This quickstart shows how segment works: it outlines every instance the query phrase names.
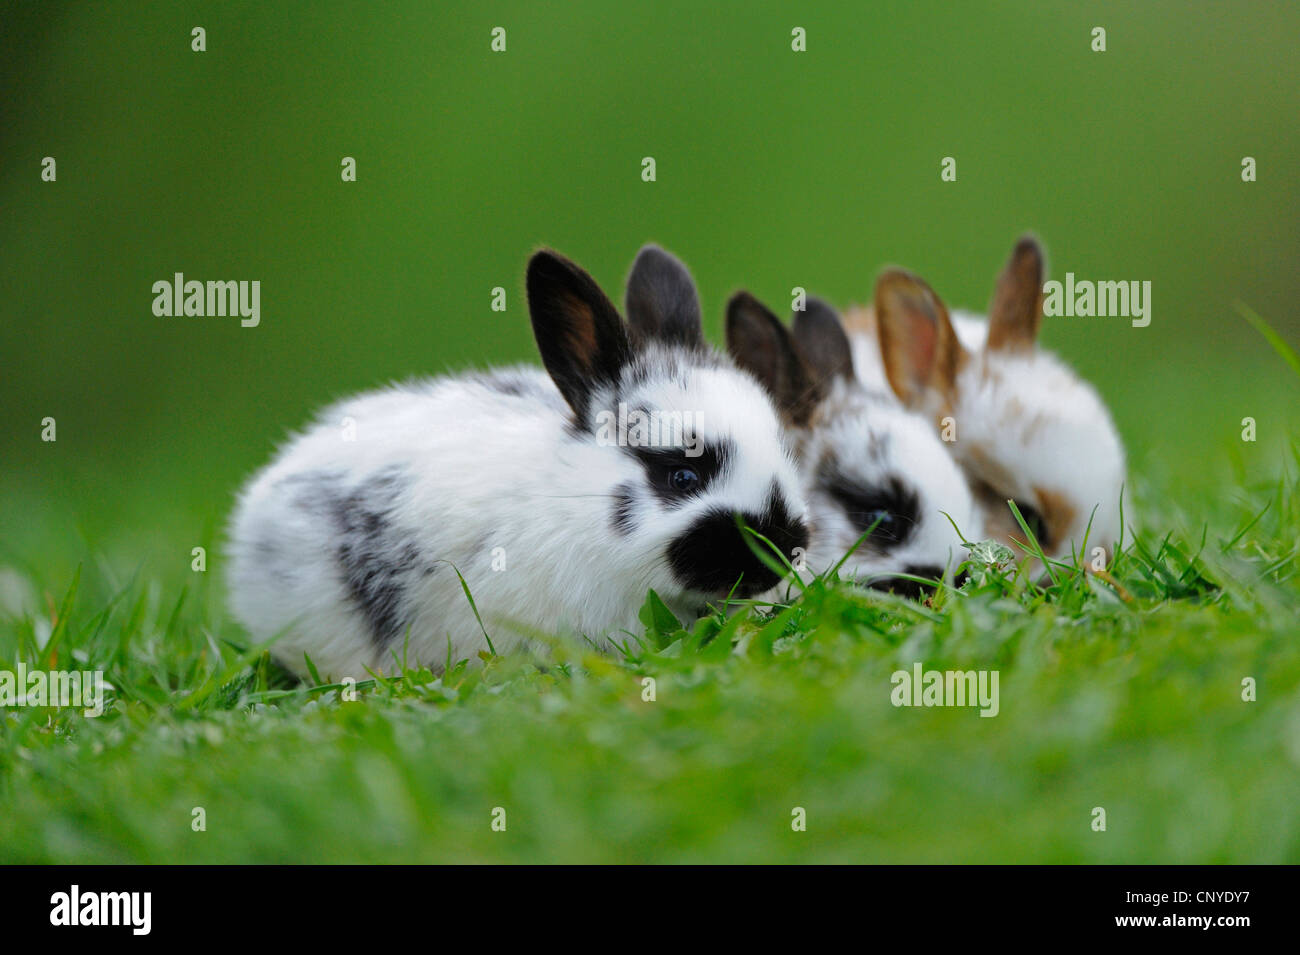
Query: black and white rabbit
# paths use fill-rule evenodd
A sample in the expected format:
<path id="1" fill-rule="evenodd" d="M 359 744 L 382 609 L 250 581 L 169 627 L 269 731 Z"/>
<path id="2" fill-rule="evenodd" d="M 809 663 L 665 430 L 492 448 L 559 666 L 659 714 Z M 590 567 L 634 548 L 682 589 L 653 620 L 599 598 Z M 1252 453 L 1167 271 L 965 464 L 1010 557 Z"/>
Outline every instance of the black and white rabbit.
<path id="1" fill-rule="evenodd" d="M 924 587 L 897 574 L 936 579 L 966 558 L 953 522 L 968 539 L 978 540 L 983 533 L 967 483 L 929 423 L 888 396 L 867 390 L 856 378 L 850 342 L 836 312 L 824 302 L 810 297 L 804 311 L 794 313 L 793 332 L 751 294 L 741 291 L 728 302 L 727 345 L 735 360 L 765 384 L 781 411 L 794 446 L 809 507 L 810 542 L 806 568 L 817 574 L 836 564 L 870 528 L 875 528 L 843 565 L 840 575 L 879 588 L 918 595 Z"/>
<path id="2" fill-rule="evenodd" d="M 236 617 L 289 667 L 302 673 L 307 653 L 323 675 L 361 676 L 366 667 L 388 669 L 400 657 L 434 667 L 478 654 L 488 643 L 456 573 L 462 574 L 498 654 L 527 645 L 536 634 L 584 636 L 602 647 L 638 631 L 637 612 L 651 587 L 681 615 L 732 592 L 746 596 L 771 588 L 779 578 L 754 556 L 737 525 L 737 517 L 792 555 L 808 544 L 799 481 L 774 406 L 760 385 L 704 342 L 694 281 L 680 261 L 649 245 L 637 257 L 628 283 L 629 324 L 585 271 L 553 251 L 537 252 L 527 266 L 527 292 L 532 325 L 546 371 L 524 367 L 443 377 L 364 394 L 335 405 L 251 480 L 240 497 L 231 528 L 230 595 Z M 638 412 L 690 423 L 689 431 L 663 427 L 655 444 L 642 429 L 613 426 Z"/>
<path id="3" fill-rule="evenodd" d="M 1025 538 L 1006 501 L 1014 500 L 1048 556 L 1067 560 L 1074 552 L 1087 562 L 1108 562 L 1120 534 L 1119 502 L 1125 475 L 1125 451 L 1110 414 L 1096 390 L 1036 342 L 1043 314 L 1044 255 L 1036 239 L 1021 238 L 998 279 L 988 317 L 950 311 L 930 286 L 914 274 L 897 268 L 884 271 L 877 281 L 873 309 L 851 309 L 845 317 L 853 342 L 858 377 L 869 387 L 892 392 L 903 406 L 927 415 L 937 430 L 949 430 L 952 440 L 945 444 L 968 477 L 988 534 L 1008 542 Z"/>

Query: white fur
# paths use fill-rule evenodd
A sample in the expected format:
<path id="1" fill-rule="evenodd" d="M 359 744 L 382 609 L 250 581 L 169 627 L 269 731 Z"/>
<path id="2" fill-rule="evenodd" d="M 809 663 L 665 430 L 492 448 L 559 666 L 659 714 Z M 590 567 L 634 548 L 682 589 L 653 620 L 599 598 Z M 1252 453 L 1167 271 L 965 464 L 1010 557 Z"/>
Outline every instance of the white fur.
<path id="1" fill-rule="evenodd" d="M 843 506 L 820 485 L 816 469 L 832 453 L 841 473 L 862 487 L 882 487 L 894 479 L 918 500 L 918 521 L 901 545 L 880 549 L 868 541 L 860 545 L 843 565 L 840 576 L 865 582 L 925 568 L 953 569 L 966 555 L 953 522 L 967 539 L 977 540 L 983 531 L 966 481 L 927 420 L 880 393 L 866 390 L 858 384 L 836 379 L 811 428 L 800 437 L 801 465 L 810 519 L 809 569 L 818 574 L 839 561 L 860 538 L 864 531 L 850 520 Z"/>
<path id="2" fill-rule="evenodd" d="M 504 373 L 529 391 L 523 397 L 505 394 L 480 375 L 440 378 L 364 394 L 335 405 L 309 430 L 292 440 L 243 490 L 230 528 L 231 602 L 236 616 L 259 642 L 276 638 L 274 654 L 300 673 L 307 652 L 323 674 L 362 676 L 366 667 L 389 669 L 409 634 L 408 660 L 432 666 L 473 656 L 488 646 L 451 564 L 463 575 L 498 653 L 525 646 L 533 634 L 585 635 L 602 647 L 641 629 L 636 614 L 651 587 L 681 614 L 716 596 L 684 592 L 665 563 L 664 547 L 707 507 L 723 506 L 743 511 L 761 508 L 775 480 L 797 513 L 802 508 L 794 465 L 784 447 L 776 415 L 758 383 L 723 362 L 695 365 L 652 350 L 638 358 L 645 380 L 618 395 L 631 406 L 693 412 L 704 439 L 728 438 L 741 453 L 705 495 L 668 508 L 646 495 L 636 496 L 634 531 L 622 537 L 610 528 L 617 487 L 644 481 L 640 465 L 621 448 L 598 445 L 591 434 L 571 430 L 569 408 L 544 370 L 524 367 Z M 376 475 L 402 474 L 391 503 L 371 501 L 389 525 L 386 559 L 402 562 L 402 634 L 386 646 L 376 646 L 365 617 L 340 574 L 340 531 L 326 498 L 384 490 Z M 613 407 L 615 395 L 608 386 L 593 395 L 593 408 Z M 343 418 L 355 420 L 355 441 L 344 441 Z M 312 473 L 333 476 L 313 491 Z"/>

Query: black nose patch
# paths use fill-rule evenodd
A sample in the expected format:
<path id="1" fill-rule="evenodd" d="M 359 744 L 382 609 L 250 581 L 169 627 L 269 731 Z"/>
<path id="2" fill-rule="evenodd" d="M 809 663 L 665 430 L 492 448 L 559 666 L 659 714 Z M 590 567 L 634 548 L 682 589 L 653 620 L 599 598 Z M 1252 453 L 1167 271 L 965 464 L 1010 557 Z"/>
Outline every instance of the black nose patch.
<path id="1" fill-rule="evenodd" d="M 667 556 L 674 574 L 687 589 L 725 597 L 735 586 L 735 594 L 744 597 L 754 596 L 773 586 L 782 578 L 762 562 L 750 548 L 732 512 L 716 508 L 697 519 L 688 530 L 669 545 Z M 789 561 L 793 562 L 795 549 L 808 547 L 808 531 L 803 522 L 791 516 L 779 497 L 773 497 L 765 515 L 741 514 L 743 523 L 776 545 Z M 770 550 L 761 540 L 753 540 L 754 545 L 766 552 Z"/>
<path id="2" fill-rule="evenodd" d="M 882 577 L 871 581 L 868 586 L 873 589 L 890 592 L 912 599 L 920 599 L 933 593 L 936 588 L 935 584 L 920 582 L 900 577 Z M 944 568 L 928 564 L 927 566 L 908 566 L 903 569 L 909 575 L 936 581 L 942 579 Z"/>

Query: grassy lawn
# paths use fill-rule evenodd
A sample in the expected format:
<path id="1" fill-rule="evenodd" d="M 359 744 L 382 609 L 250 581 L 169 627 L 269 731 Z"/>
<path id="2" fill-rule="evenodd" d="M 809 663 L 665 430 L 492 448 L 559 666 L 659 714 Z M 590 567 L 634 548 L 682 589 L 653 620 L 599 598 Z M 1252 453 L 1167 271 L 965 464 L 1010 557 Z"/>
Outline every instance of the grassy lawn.
<path id="1" fill-rule="evenodd" d="M 0 732 L 0 857 L 7 861 L 879 861 L 1300 862 L 1300 646 L 1295 639 L 1300 501 L 1291 477 L 1191 521 L 1142 494 L 1145 527 L 1186 529 L 1130 538 L 1107 580 L 1058 567 L 1058 583 L 1040 589 L 1012 570 L 986 566 L 962 591 L 944 591 L 929 606 L 818 582 L 771 616 L 754 610 L 705 618 L 684 630 L 648 601 L 645 632 L 619 660 L 557 644 L 549 665 L 489 656 L 441 677 L 417 669 L 356 687 L 294 685 L 256 648 L 239 648 L 205 576 L 112 581 L 89 560 L 54 609 L 8 620 L 0 632 L 0 653 L 31 666 L 102 669 L 115 689 L 103 717 L 37 707 L 6 710 Z M 982 719 L 977 708 L 894 707 L 890 674 L 920 661 L 928 669 L 997 670 L 1001 689 L 997 716 Z M 50 581 L 27 582 L 11 570 L 5 582 L 11 607 L 29 585 L 54 598 Z M 1106 831 L 1092 830 L 1094 807 L 1106 811 Z M 1257 701 L 1243 701 L 1243 679 L 1255 680 Z M 796 806 L 806 811 L 806 831 L 791 827 Z M 206 831 L 193 830 L 195 807 L 205 810 Z"/>
<path id="2" fill-rule="evenodd" d="M 102 670 L 113 689 L 103 717 L 40 707 L 0 707 L 0 862 L 405 861 L 817 861 L 1300 862 L 1299 378 L 1285 360 L 1299 340 L 1297 4 L 915 2 L 906 4 L 567 4 L 271 3 L 5 4 L 0 0 L 0 289 L 0 668 Z M 781 609 L 674 623 L 651 603 L 625 660 L 558 644 L 547 663 L 489 655 L 439 676 L 418 671 L 349 688 L 296 685 L 227 616 L 223 531 L 238 487 L 315 408 L 389 380 L 536 359 L 521 280 L 528 253 L 546 244 L 581 262 L 616 300 L 635 249 L 652 240 L 681 256 L 699 284 L 708 338 L 721 342 L 724 301 L 740 287 L 780 304 L 798 287 L 842 305 L 869 299 L 877 270 L 892 263 L 921 273 L 952 307 L 983 309 L 1015 237 L 1031 229 L 1047 244 L 1050 277 L 1152 282 L 1150 327 L 1115 318 L 1047 318 L 1041 338 L 1101 393 L 1129 452 L 1126 544 L 1105 578 L 1064 567 L 1045 590 L 997 566 L 924 605 L 819 583 Z M 151 287 L 174 276 L 261 282 L 261 321 L 154 315 Z M 894 707 L 892 674 L 924 669 L 997 671 L 998 715 L 970 707 Z M 509 29 L 508 51 L 489 48 L 496 25 Z"/>

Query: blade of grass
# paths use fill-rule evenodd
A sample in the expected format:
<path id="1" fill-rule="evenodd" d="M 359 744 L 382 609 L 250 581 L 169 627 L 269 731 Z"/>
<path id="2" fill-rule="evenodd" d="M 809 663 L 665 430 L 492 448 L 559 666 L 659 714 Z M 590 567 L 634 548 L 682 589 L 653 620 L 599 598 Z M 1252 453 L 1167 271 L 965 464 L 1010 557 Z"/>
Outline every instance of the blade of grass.
<path id="1" fill-rule="evenodd" d="M 1300 376 L 1300 356 L 1272 327 L 1268 322 L 1239 300 L 1233 303 L 1236 310 L 1262 335 L 1278 356 L 1284 360 L 1296 374 Z"/>

